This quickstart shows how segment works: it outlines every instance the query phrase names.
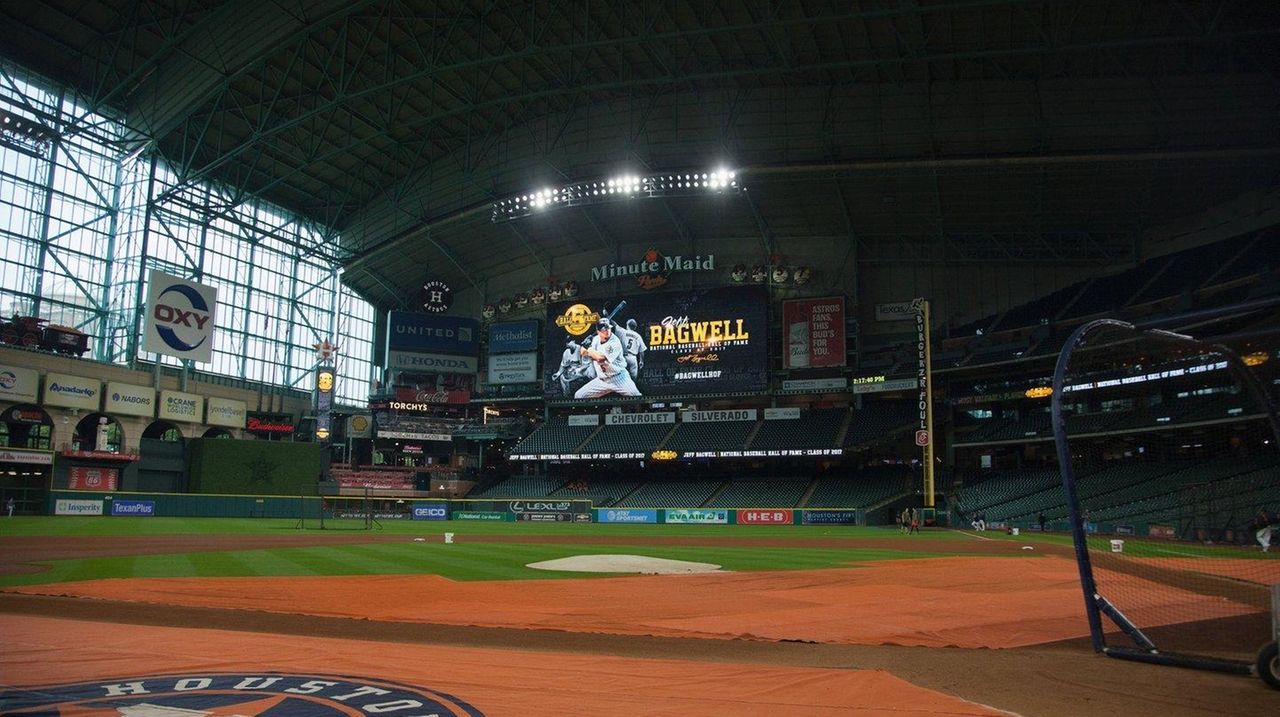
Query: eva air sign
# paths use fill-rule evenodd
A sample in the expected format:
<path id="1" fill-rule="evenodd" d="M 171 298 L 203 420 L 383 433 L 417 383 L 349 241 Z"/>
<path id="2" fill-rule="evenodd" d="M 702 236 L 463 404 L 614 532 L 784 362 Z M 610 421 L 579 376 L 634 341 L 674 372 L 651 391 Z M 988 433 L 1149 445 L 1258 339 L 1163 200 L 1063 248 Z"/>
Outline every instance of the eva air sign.
<path id="1" fill-rule="evenodd" d="M 215 322 L 216 288 L 152 270 L 150 274 L 143 347 L 145 351 L 203 362 L 211 361 L 212 339 Z"/>

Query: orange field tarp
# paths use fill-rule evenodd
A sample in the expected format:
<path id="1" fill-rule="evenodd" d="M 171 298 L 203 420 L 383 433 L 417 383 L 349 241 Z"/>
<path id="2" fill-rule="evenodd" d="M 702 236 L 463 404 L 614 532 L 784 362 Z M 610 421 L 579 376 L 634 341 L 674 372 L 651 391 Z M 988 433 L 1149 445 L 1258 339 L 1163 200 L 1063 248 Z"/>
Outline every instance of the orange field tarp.
<path id="1" fill-rule="evenodd" d="M 967 557 L 873 562 L 845 569 L 799 571 L 630 576 L 601 578 L 458 582 L 435 576 L 374 575 L 370 576 L 266 578 L 163 578 L 89 581 L 14 589 L 26 593 L 379 620 L 634 635 L 804 641 L 847 644 L 1011 648 L 1087 636 L 1079 578 L 1073 561 L 1050 556 L 995 558 Z M 1232 616 L 1252 611 L 1248 606 L 1170 588 L 1135 590 L 1140 602 L 1126 606 L 1133 618 L 1160 621 L 1163 615 L 1186 613 L 1203 618 Z M 1110 572 L 1112 584 L 1140 579 Z"/>
<path id="2" fill-rule="evenodd" d="M 157 627 L 0 615 L 0 634 L 5 635 L 0 667 L 5 688 L 93 682 L 90 694 L 105 694 L 108 684 L 152 691 L 145 699 L 158 714 L 171 714 L 153 704 L 185 695 L 166 689 L 229 674 L 263 682 L 269 674 L 300 675 L 345 683 L 413 685 L 447 695 L 449 705 L 465 704 L 470 712 L 458 709 L 451 714 L 504 715 L 595 715 L 700 716 L 762 714 L 786 716 L 905 714 L 994 716 L 1008 713 L 915 686 L 884 671 L 832 669 L 681 661 L 677 659 L 643 659 L 595 655 L 413 645 L 212 630 Z M 245 693 L 235 705 L 190 714 L 261 714 L 283 697 Z M 82 715 L 122 714 L 116 710 L 74 705 L 61 713 Z M 329 701 L 349 714 L 362 714 L 353 704 Z M 418 713 L 391 706 L 381 713 L 411 715 Z M 61 691 L 52 688 L 42 691 L 52 702 Z M 358 592 L 347 599 L 373 603 Z"/>

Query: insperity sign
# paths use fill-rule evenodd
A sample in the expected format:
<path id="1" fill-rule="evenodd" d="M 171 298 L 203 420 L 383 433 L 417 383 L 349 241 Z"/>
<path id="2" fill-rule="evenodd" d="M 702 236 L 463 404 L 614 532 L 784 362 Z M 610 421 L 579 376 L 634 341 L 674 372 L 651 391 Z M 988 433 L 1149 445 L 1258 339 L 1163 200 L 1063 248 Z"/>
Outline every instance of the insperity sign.
<path id="1" fill-rule="evenodd" d="M 190 280 L 172 276 L 153 269 L 149 276 L 149 286 L 143 342 L 143 351 L 173 356 L 200 362 L 210 362 L 211 356 L 216 304 L 216 289 Z"/>

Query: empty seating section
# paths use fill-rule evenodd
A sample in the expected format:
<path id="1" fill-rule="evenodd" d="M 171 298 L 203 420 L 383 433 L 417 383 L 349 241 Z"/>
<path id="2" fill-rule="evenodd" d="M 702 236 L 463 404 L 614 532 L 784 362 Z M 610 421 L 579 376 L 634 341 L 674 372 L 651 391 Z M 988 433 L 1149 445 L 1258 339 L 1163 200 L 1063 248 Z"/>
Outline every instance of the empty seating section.
<path id="1" fill-rule="evenodd" d="M 668 433 L 674 428 L 674 424 L 643 424 L 633 425 L 604 426 L 599 429 L 581 449 L 581 453 L 650 453 L 658 447 Z"/>
<path id="2" fill-rule="evenodd" d="M 836 447 L 836 441 L 848 415 L 848 409 L 814 409 L 801 412 L 799 419 L 781 420 L 764 420 L 747 449 L 752 450 L 812 449 Z"/>
<path id="3" fill-rule="evenodd" d="M 1142 304 L 1177 295 L 1184 291 L 1191 291 L 1199 288 L 1201 283 L 1209 278 L 1205 267 L 1218 267 L 1221 260 L 1216 257 L 1225 248 L 1217 245 L 1208 245 L 1184 251 L 1172 256 L 1157 276 L 1148 283 L 1132 300 L 1133 305 Z"/>
<path id="4" fill-rule="evenodd" d="M 731 422 L 705 422 L 679 423 L 676 431 L 661 448 L 679 451 L 731 451 L 742 450 L 748 437 L 758 424 L 756 421 L 733 421 Z"/>
<path id="5" fill-rule="evenodd" d="M 1097 412 L 1099 413 L 1073 414 L 1067 415 L 1066 424 L 1068 435 L 1075 436 L 1103 431 L 1107 429 L 1124 416 L 1125 414 L 1117 412 Z"/>
<path id="6" fill-rule="evenodd" d="M 467 498 L 528 498 L 545 497 L 551 494 L 565 482 L 561 479 L 544 476 L 512 476 L 495 485 L 476 493 L 469 494 Z"/>
<path id="7" fill-rule="evenodd" d="M 979 511 L 991 512 L 998 506 L 1033 495 L 1041 494 L 1047 490 L 1057 490 L 1061 493 L 1061 483 L 1058 471 L 1054 469 L 1028 469 L 1020 470 L 995 471 L 967 479 L 966 484 L 958 493 L 958 506 L 963 513 L 970 514 Z M 995 518 L 989 514 L 988 519 Z"/>
<path id="8" fill-rule="evenodd" d="M 978 344 L 1004 343 L 1004 333 L 1048 323 L 1052 336 L 1032 341 L 1031 356 L 1058 352 L 1077 320 L 1102 314 L 1129 314 L 1149 319 L 1153 310 L 1159 313 L 1225 305 L 1263 295 L 1275 295 L 1276 287 L 1267 285 L 1266 275 L 1280 264 L 1280 253 L 1275 252 L 1275 234 L 1268 230 L 1150 259 L 1117 274 L 1081 281 L 1005 311 L 953 327 L 949 333 L 951 340 L 970 339 L 964 343 L 965 351 L 972 354 Z M 967 356 L 964 365 L 974 365 L 984 362 L 981 356 Z M 1262 277 L 1260 281 L 1248 281 L 1252 277 Z"/>
<path id="9" fill-rule="evenodd" d="M 380 490 L 395 490 L 412 491 L 415 487 L 414 481 L 415 471 L 395 470 L 360 469 L 341 469 L 333 468 L 330 472 L 331 479 L 337 483 L 339 487 L 344 489 L 357 488 L 370 488 Z"/>
<path id="10" fill-rule="evenodd" d="M 590 500 L 594 506 L 601 507 L 613 506 L 618 500 L 630 494 L 640 485 L 640 481 L 625 481 L 595 480 L 585 483 L 571 481 L 563 485 L 551 493 L 550 497 L 571 500 Z"/>
<path id="11" fill-rule="evenodd" d="M 796 507 L 811 483 L 810 478 L 790 477 L 746 479 L 732 481 L 721 491 L 706 502 L 705 507 L 724 508 L 757 507 L 766 508 L 787 508 Z"/>
<path id="12" fill-rule="evenodd" d="M 1248 392 L 1238 394 L 1216 394 L 1211 397 L 1196 399 L 1195 404 L 1182 414 L 1180 422 L 1191 422 L 1236 419 L 1245 416 L 1260 415 L 1264 414 L 1264 409 L 1253 395 Z"/>
<path id="13" fill-rule="evenodd" d="M 962 436 L 957 436 L 957 444 L 963 444 L 1023 440 L 1048 437 L 1052 437 L 1051 417 L 1047 411 L 1027 414 L 1016 418 L 992 418 Z"/>
<path id="14" fill-rule="evenodd" d="M 865 508 L 877 505 L 887 500 L 904 494 L 910 490 L 911 471 L 898 465 L 864 469 L 852 475 L 826 476 L 819 479 L 804 507 L 811 508 Z"/>
<path id="15" fill-rule="evenodd" d="M 1079 282 L 1026 304 L 1013 308 L 1003 314 L 993 328 L 994 332 L 1038 325 L 1044 320 L 1053 321 L 1064 306 L 1070 304 L 1083 289 L 1085 282 Z"/>
<path id="16" fill-rule="evenodd" d="M 1220 257 L 1234 256 L 1229 265 L 1212 278 L 1212 282 L 1220 284 L 1238 280 L 1277 266 L 1280 260 L 1275 249 L 1275 242 L 1277 238 L 1273 232 L 1263 232 L 1253 237 L 1249 243 L 1237 253 L 1232 250 L 1233 243 L 1239 245 L 1238 240 L 1213 246 L 1221 247 Z"/>
<path id="17" fill-rule="evenodd" d="M 596 430 L 598 426 L 568 426 L 566 417 L 554 417 L 535 430 L 515 447 L 511 453 L 524 455 L 533 454 L 558 454 L 571 453 Z"/>
<path id="18" fill-rule="evenodd" d="M 659 508 L 693 508 L 700 507 L 724 484 L 720 480 L 692 480 L 686 481 L 666 480 L 648 482 L 626 497 L 617 502 L 616 507 Z"/>
<path id="19" fill-rule="evenodd" d="M 1168 263 L 1168 258 L 1162 257 L 1144 263 L 1120 273 L 1096 279 L 1090 282 L 1078 298 L 1063 314 L 1063 318 L 1077 318 L 1112 312 L 1118 307 L 1127 306 L 1137 291 L 1148 283 L 1154 275 Z"/>
<path id="20" fill-rule="evenodd" d="M 861 409 L 852 411 L 847 432 L 844 441 L 846 447 L 872 444 L 883 438 L 894 435 L 910 428 L 917 415 L 916 407 L 912 403 L 883 401 L 874 403 L 868 402 Z"/>
<path id="21" fill-rule="evenodd" d="M 1097 521 L 1117 522 L 1138 520 L 1161 522 L 1176 522 L 1180 518 L 1192 517 L 1190 512 L 1203 510 L 1207 504 L 1185 499 L 1200 487 L 1212 485 L 1233 485 L 1236 489 L 1233 494 L 1248 494 L 1274 471 L 1276 465 L 1274 459 L 1248 459 L 1237 461 L 1216 461 L 1209 463 L 1198 463 L 1179 468 L 1171 465 L 1168 472 L 1153 479 L 1124 486 L 1101 497 L 1106 507 L 1091 511 L 1091 517 Z M 1231 493 L 1216 496 L 1219 500 L 1231 498 Z M 1244 517 L 1246 522 L 1253 515 L 1251 508 Z M 1280 483 L 1272 480 L 1272 488 Z"/>
<path id="22" fill-rule="evenodd" d="M 1192 415 L 1201 410 L 1212 411 L 1212 406 L 1221 401 L 1231 403 L 1224 397 L 1192 397 L 1194 398 L 1175 399 L 1145 406 L 1139 406 L 1127 413 L 1109 427 L 1112 431 L 1135 430 L 1162 427 L 1169 424 L 1190 422 Z M 1224 404 L 1220 418 L 1230 418 Z M 1236 400 L 1239 406 L 1248 405 L 1242 400 Z M 1208 420 L 1207 417 L 1198 420 Z"/>

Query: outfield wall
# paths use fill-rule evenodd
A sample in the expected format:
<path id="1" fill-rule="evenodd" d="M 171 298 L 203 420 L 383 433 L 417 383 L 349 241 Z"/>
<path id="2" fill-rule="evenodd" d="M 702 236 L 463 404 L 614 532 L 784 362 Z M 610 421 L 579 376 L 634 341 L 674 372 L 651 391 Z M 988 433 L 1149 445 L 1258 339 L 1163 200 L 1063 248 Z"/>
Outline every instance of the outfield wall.
<path id="1" fill-rule="evenodd" d="M 320 497 L 308 496 L 216 495 L 192 494 L 74 491 L 55 490 L 49 494 L 48 514 L 53 515 L 96 515 L 126 517 L 208 517 L 319 518 L 322 505 Z"/>
<path id="2" fill-rule="evenodd" d="M 190 489 L 193 493 L 216 494 L 234 494 L 315 495 L 322 468 L 322 446 L 316 443 L 215 439 L 201 439 L 190 440 Z"/>
<path id="3" fill-rule="evenodd" d="M 444 499 L 421 501 L 395 501 L 374 498 L 367 507 L 361 498 L 234 494 L 187 494 L 53 490 L 47 508 L 49 515 L 90 515 L 140 517 L 208 517 L 319 518 L 323 510 L 329 518 L 362 518 L 366 509 L 371 507 L 378 520 L 481 521 L 560 523 L 746 525 L 862 525 L 865 515 L 857 509 L 730 509 L 594 508 L 586 500 L 490 500 Z"/>

